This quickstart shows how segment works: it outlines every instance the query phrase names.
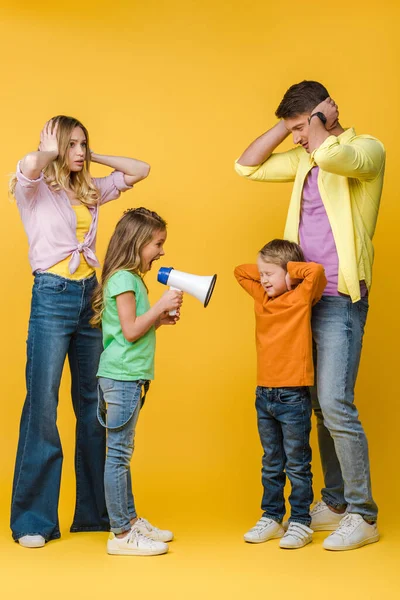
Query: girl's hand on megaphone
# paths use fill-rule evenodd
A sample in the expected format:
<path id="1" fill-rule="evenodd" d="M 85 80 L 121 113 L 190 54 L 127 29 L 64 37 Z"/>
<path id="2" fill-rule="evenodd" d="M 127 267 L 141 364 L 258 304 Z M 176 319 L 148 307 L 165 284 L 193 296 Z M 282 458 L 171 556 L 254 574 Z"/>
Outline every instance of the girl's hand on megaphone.
<path id="1" fill-rule="evenodd" d="M 175 315 L 171 316 L 168 311 L 165 311 L 161 316 L 159 320 L 158 325 L 175 325 L 180 318 L 180 311 L 178 308 Z"/>
<path id="2" fill-rule="evenodd" d="M 167 290 L 163 295 L 160 301 L 163 307 L 163 312 L 166 311 L 166 312 L 173 311 L 179 309 L 182 304 L 183 300 L 183 292 L 178 290 Z"/>

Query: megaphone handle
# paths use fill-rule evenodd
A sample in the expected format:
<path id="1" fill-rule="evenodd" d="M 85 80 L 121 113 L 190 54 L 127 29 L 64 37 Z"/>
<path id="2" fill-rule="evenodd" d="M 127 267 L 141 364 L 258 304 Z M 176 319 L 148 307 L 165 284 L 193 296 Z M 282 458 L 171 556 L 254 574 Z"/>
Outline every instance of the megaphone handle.
<path id="1" fill-rule="evenodd" d="M 176 316 L 177 312 L 176 310 L 172 310 L 174 311 L 169 311 L 169 315 L 172 316 Z M 182 290 L 178 290 L 180 289 L 172 286 L 170 286 L 170 290 L 176 291 L 180 291 Z"/>

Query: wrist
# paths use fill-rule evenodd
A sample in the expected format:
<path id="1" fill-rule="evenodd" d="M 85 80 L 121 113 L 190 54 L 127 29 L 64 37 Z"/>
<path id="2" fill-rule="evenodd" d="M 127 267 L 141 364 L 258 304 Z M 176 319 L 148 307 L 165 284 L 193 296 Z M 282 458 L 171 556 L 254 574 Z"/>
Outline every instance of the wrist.
<path id="1" fill-rule="evenodd" d="M 309 125 L 311 125 L 312 122 L 318 122 L 318 121 L 324 125 L 325 128 L 327 122 L 327 118 L 326 117 L 322 112 L 318 111 L 316 112 L 311 114 L 308 120 Z"/>

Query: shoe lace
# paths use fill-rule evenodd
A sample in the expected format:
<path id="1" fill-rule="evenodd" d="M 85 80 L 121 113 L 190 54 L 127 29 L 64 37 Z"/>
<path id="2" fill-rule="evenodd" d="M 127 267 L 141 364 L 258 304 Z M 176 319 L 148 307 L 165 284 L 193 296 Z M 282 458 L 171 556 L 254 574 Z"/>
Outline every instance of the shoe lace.
<path id="1" fill-rule="evenodd" d="M 317 501 L 311 511 L 311 514 L 319 512 L 321 510 L 325 509 L 326 505 L 324 501 Z"/>
<path id="2" fill-rule="evenodd" d="M 293 522 L 289 524 L 289 527 L 285 535 L 288 536 L 292 536 L 297 539 L 301 540 L 307 537 L 308 533 L 304 526 L 299 523 L 293 523 Z"/>
<path id="3" fill-rule="evenodd" d="M 141 541 L 145 543 L 150 545 L 151 544 L 151 540 L 147 537 L 134 528 L 132 528 L 128 535 L 127 543 L 130 544 L 138 543 Z"/>
<path id="4" fill-rule="evenodd" d="M 341 520 L 339 525 L 335 532 L 335 534 L 340 535 L 344 537 L 351 533 L 356 528 L 358 524 L 358 520 L 356 520 L 352 514 L 348 514 Z"/>
<path id="5" fill-rule="evenodd" d="M 143 524 L 149 532 L 153 531 L 157 532 L 161 531 L 158 528 L 150 524 L 150 522 L 146 519 L 142 517 L 141 517 L 138 519 L 139 523 Z"/>

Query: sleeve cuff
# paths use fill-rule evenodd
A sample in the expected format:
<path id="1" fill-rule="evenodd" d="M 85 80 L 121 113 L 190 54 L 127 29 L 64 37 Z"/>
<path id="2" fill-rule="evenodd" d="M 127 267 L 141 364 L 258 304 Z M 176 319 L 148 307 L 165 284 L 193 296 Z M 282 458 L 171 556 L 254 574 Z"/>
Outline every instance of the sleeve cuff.
<path id="1" fill-rule="evenodd" d="M 334 135 L 330 135 L 325 139 L 321 145 L 312 152 L 311 157 L 313 160 L 315 156 L 315 155 L 321 151 L 328 150 L 331 146 L 339 144 L 338 138 Z"/>
<path id="2" fill-rule="evenodd" d="M 261 165 L 251 166 L 245 166 L 238 163 L 238 158 L 235 162 L 234 166 L 235 170 L 239 175 L 244 176 L 248 176 L 254 173 Z"/>
<path id="3" fill-rule="evenodd" d="M 113 171 L 111 174 L 113 178 L 113 182 L 116 188 L 121 192 L 126 191 L 133 188 L 133 185 L 127 185 L 125 182 L 124 177 L 124 173 L 123 173 L 119 171 Z"/>
<path id="4" fill-rule="evenodd" d="M 16 175 L 18 182 L 22 184 L 20 185 L 25 185 L 38 183 L 44 179 L 44 175 L 42 171 L 38 179 L 30 179 L 28 178 L 22 173 L 20 165 L 21 161 L 20 160 L 17 164 Z"/>

